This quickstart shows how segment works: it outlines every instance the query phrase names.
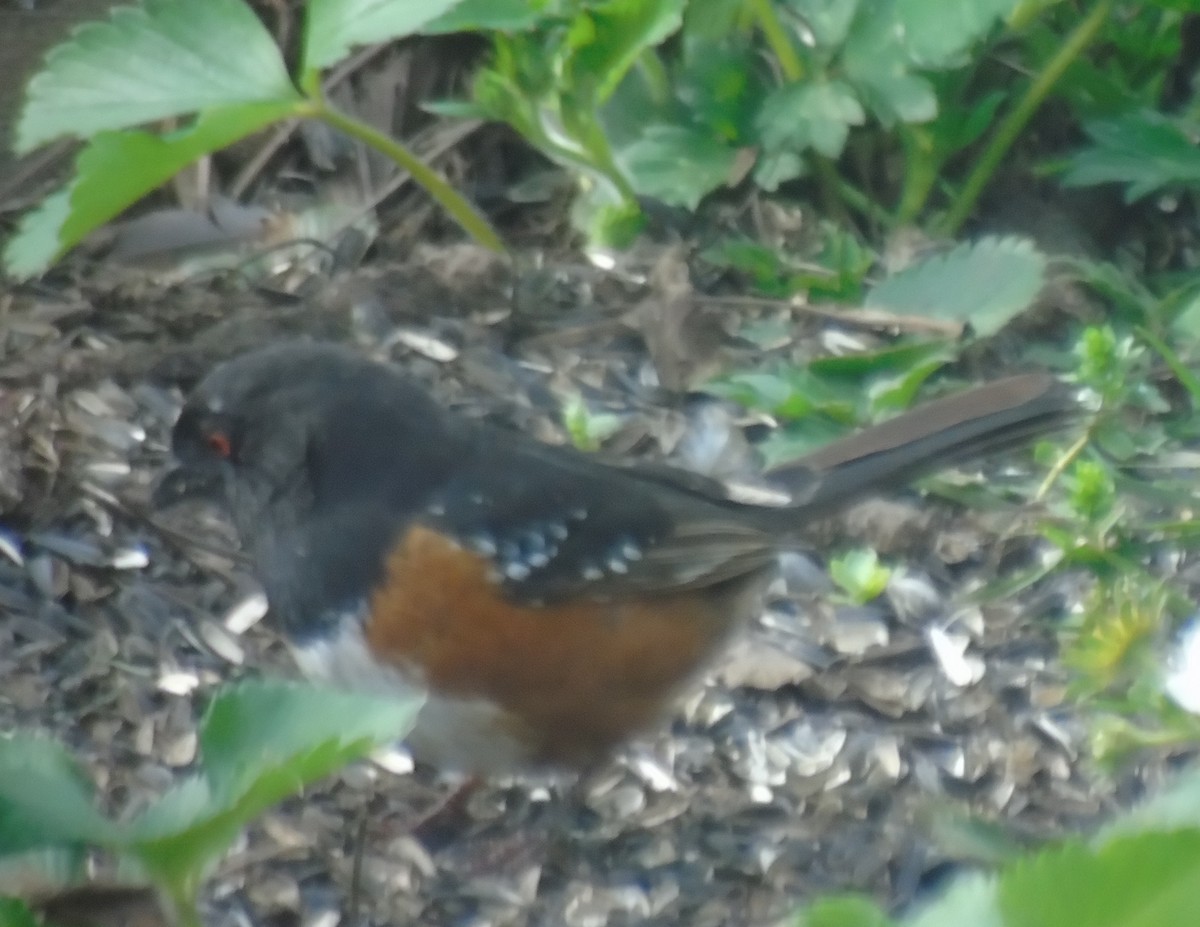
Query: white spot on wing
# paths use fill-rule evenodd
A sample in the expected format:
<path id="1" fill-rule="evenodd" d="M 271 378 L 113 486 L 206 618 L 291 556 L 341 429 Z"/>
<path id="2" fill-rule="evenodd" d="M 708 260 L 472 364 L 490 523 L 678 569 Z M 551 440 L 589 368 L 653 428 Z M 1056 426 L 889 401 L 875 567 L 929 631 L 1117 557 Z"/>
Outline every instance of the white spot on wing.
<path id="1" fill-rule="evenodd" d="M 531 574 L 531 568 L 526 564 L 518 561 L 514 561 L 506 564 L 504 568 L 504 575 L 509 579 L 515 581 L 519 581 L 527 579 Z"/>

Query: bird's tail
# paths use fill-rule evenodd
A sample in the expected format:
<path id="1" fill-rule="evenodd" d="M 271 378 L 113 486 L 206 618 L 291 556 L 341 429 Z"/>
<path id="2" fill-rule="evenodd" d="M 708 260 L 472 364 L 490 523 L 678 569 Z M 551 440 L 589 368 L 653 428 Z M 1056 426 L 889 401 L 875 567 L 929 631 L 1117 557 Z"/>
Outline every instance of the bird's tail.
<path id="1" fill-rule="evenodd" d="M 787 494 L 792 502 L 783 508 L 799 507 L 808 512 L 826 512 L 857 498 L 903 485 L 921 476 L 963 462 L 1019 446 L 1058 429 L 1079 416 L 1081 408 L 1072 390 L 1048 373 L 1033 373 L 1009 377 L 918 406 L 885 422 L 833 442 L 797 460 L 774 467 L 765 474 L 769 485 Z"/>

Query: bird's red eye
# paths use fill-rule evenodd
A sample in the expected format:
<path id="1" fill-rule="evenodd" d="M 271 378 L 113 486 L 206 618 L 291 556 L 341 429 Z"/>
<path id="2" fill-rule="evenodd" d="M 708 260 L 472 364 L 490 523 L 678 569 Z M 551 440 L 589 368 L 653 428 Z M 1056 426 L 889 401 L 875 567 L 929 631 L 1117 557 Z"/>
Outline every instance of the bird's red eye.
<path id="1" fill-rule="evenodd" d="M 206 436 L 206 443 L 209 449 L 217 456 L 223 459 L 229 458 L 232 451 L 232 447 L 228 434 L 222 431 L 211 431 Z"/>

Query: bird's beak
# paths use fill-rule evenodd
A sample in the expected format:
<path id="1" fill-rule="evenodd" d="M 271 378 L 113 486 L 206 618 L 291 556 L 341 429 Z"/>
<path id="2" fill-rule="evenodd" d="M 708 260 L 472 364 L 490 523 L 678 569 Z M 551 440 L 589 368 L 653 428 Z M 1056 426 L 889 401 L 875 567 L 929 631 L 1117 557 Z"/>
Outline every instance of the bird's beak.
<path id="1" fill-rule="evenodd" d="M 183 464 L 179 464 L 168 470 L 154 487 L 151 494 L 151 504 L 158 509 L 167 509 L 183 503 L 192 501 L 223 502 L 225 485 L 220 468 Z"/>

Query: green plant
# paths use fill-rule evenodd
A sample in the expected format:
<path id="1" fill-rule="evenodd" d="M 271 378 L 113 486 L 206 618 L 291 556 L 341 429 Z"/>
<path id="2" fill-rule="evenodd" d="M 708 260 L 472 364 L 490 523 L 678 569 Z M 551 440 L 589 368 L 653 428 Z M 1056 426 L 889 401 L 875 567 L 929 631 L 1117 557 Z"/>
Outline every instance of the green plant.
<path id="1" fill-rule="evenodd" d="M 776 417 L 782 424 L 761 447 L 770 462 L 791 459 L 859 423 L 873 421 L 911 406 L 928 379 L 956 358 L 973 340 L 992 336 L 1032 304 L 1042 289 L 1048 259 L 1025 239 L 988 237 L 941 253 L 933 253 L 866 289 L 861 299 L 865 311 L 881 328 L 894 318 L 896 327 L 910 331 L 894 336 L 875 349 L 815 358 L 802 365 L 780 363 L 751 371 L 730 373 L 706 385 L 705 390 Z"/>
<path id="2" fill-rule="evenodd" d="M 146 0 L 142 6 L 115 8 L 107 21 L 86 24 L 48 55 L 44 68 L 31 80 L 16 128 L 16 149 L 23 153 L 63 135 L 87 140 L 78 156 L 74 179 L 24 218 L 18 232 L 5 246 L 5 263 L 11 273 L 24 277 L 41 271 L 91 231 L 170 178 L 192 161 L 276 122 L 296 118 L 319 119 L 382 152 L 409 173 L 477 240 L 499 251 L 502 243 L 483 217 L 433 171 L 398 142 L 331 105 L 321 91 L 321 74 L 359 44 L 381 41 L 413 33 L 454 6 L 456 0 L 309 0 L 296 74 L 289 74 L 272 38 L 243 0 Z M 173 126 L 157 132 L 135 127 L 161 122 Z"/>
<path id="3" fill-rule="evenodd" d="M 876 598 L 884 592 L 891 576 L 891 570 L 879 563 L 877 552 L 871 549 L 856 549 L 831 559 L 829 566 L 830 577 L 839 588 L 848 601 L 857 604 L 863 604 Z"/>
<path id="4" fill-rule="evenodd" d="M 246 825 L 272 805 L 375 748 L 406 735 L 419 707 L 419 699 L 384 699 L 277 682 L 248 682 L 228 687 L 213 698 L 199 726 L 198 738 L 201 757 L 198 771 L 126 821 L 116 821 L 95 808 L 90 784 L 64 749 L 52 741 L 24 734 L 0 739 L 0 862 L 43 853 L 42 865 L 67 861 L 61 871 L 78 871 L 79 850 L 90 846 L 114 854 L 133 878 L 157 888 L 174 920 L 189 927 L 201 924 L 196 904 L 202 880 Z"/>
<path id="5" fill-rule="evenodd" d="M 563 422 L 573 445 L 582 450 L 594 451 L 600 448 L 604 441 L 620 428 L 621 418 L 617 414 L 601 412 L 597 413 L 591 410 L 581 396 L 574 394 L 564 401 L 562 411 Z"/>
<path id="6" fill-rule="evenodd" d="M 1200 873 L 1200 771 L 1193 769 L 1179 776 L 1165 792 L 1110 821 L 1090 840 L 1076 839 L 1049 845 L 1011 859 L 994 874 L 972 872 L 956 877 L 945 892 L 895 919 L 867 899 L 851 896 L 819 900 L 797 916 L 796 927 L 956 927 L 967 924 L 1000 927 L 1054 927 L 1067 923 L 1081 927 L 1166 927 L 1195 922 L 1200 915 L 1200 896 L 1193 890 Z"/>
<path id="7" fill-rule="evenodd" d="M 492 60 L 476 77 L 470 112 L 509 122 L 543 153 L 579 174 L 584 183 L 579 219 L 593 239 L 615 240 L 636 226 L 636 197 L 647 196 L 693 210 L 704 196 L 749 174 L 767 192 L 813 171 L 833 185 L 829 192 L 873 213 L 865 194 L 848 187 L 828 165 L 845 150 L 851 130 L 872 118 L 885 127 L 929 122 L 939 114 L 938 94 L 927 74 L 953 68 L 1015 7 L 1015 0 L 982 0 L 956 5 L 956 15 L 944 17 L 938 5 L 713 0 L 567 0 L 539 5 L 540 17 L 522 29 L 492 31 Z M 926 136 L 940 142 L 939 157 L 972 141 L 987 124 L 986 111 L 966 125 L 952 113 L 953 128 Z M 930 186 L 937 162 L 930 157 L 912 172 L 923 171 Z M 909 192 L 907 214 L 919 208 Z"/>
<path id="8" fill-rule="evenodd" d="M 1177 52 L 1180 14 L 1171 4 L 1123 5 L 1097 0 L 1081 16 L 1073 6 L 1000 0 L 971 0 L 967 3 L 788 0 L 560 0 L 527 5 L 521 18 L 489 11 L 478 1 L 464 4 L 477 14 L 455 20 L 490 35 L 492 58 L 476 75 L 470 104 L 446 104 L 444 110 L 506 121 L 581 180 L 576 222 L 595 241 L 624 241 L 639 225 L 638 197 L 650 197 L 691 210 L 713 191 L 750 179 L 765 192 L 803 176 L 815 179 L 830 216 L 854 212 L 885 227 L 898 227 L 924 216 L 935 193 L 948 204 L 936 228 L 949 236 L 959 229 L 1023 130 L 1053 92 L 1068 99 L 1082 118 L 1096 115 L 1098 98 L 1112 111 L 1150 97 L 1167 61 Z M 989 65 L 993 51 L 1015 56 L 1030 78 L 1024 86 Z M 1095 45 L 1121 49 L 1116 74 L 1086 57 Z M 879 182 L 899 154 L 899 185 Z M 970 152 L 965 171 L 956 163 L 950 176 L 952 162 Z"/>
<path id="9" fill-rule="evenodd" d="M 1180 187 L 1195 188 L 1200 185 L 1200 152 L 1195 144 L 1199 127 L 1194 116 L 1173 118 L 1153 110 L 1142 109 L 1112 117 L 1096 119 L 1084 125 L 1092 144 L 1077 152 L 1067 160 L 1062 180 L 1067 186 L 1087 186 L 1108 183 L 1125 184 L 1127 201 L 1132 201 L 1160 191 Z"/>

